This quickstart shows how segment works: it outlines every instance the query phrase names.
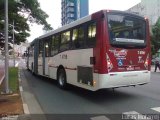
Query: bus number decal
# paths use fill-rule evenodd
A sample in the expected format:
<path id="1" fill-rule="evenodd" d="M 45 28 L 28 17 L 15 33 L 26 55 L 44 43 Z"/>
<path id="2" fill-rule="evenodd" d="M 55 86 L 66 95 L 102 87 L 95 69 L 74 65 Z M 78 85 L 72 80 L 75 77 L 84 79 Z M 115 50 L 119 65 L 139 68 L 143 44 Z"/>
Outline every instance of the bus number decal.
<path id="1" fill-rule="evenodd" d="M 145 51 L 138 51 L 138 55 L 145 55 Z"/>
<path id="2" fill-rule="evenodd" d="M 64 55 L 60 55 L 61 59 L 67 59 L 67 54 L 62 54 Z"/>

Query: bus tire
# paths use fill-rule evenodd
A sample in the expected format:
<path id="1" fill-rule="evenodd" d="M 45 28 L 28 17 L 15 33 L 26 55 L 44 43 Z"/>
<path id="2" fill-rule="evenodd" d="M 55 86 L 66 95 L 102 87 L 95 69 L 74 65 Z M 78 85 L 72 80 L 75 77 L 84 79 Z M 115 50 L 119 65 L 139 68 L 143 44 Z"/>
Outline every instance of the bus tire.
<path id="1" fill-rule="evenodd" d="M 31 72 L 33 76 L 34 74 L 33 64 L 33 62 L 31 66 Z"/>
<path id="2" fill-rule="evenodd" d="M 63 89 L 66 89 L 67 87 L 66 73 L 64 69 L 62 68 L 61 67 L 58 71 L 58 75 L 57 78 L 59 87 Z"/>

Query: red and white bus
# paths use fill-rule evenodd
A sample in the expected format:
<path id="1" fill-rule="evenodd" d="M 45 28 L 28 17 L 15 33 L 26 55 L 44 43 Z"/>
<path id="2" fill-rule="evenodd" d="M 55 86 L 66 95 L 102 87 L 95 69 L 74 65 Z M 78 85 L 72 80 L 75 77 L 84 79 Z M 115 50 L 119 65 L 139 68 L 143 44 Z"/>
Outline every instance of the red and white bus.
<path id="1" fill-rule="evenodd" d="M 146 18 L 133 14 L 125 12 L 119 11 L 107 10 L 103 10 L 93 14 L 71 23 L 48 33 L 39 37 L 33 41 L 28 49 L 28 56 L 27 67 L 35 74 L 48 77 L 58 81 L 60 87 L 65 88 L 67 84 L 71 84 L 76 86 L 94 91 L 101 89 L 108 88 L 115 88 L 119 87 L 128 86 L 142 85 L 148 83 L 150 80 L 150 65 L 151 61 L 149 26 L 148 21 Z"/>

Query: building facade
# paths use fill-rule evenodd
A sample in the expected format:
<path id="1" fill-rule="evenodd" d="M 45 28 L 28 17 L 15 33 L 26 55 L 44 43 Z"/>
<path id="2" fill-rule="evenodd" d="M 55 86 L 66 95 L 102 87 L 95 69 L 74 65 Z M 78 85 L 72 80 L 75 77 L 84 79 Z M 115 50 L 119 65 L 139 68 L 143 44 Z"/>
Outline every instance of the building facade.
<path id="1" fill-rule="evenodd" d="M 16 47 L 14 49 L 16 58 L 17 57 L 21 57 L 25 54 L 23 53 L 26 53 L 27 47 L 28 47 L 30 43 L 26 42 L 24 43 L 19 44 L 21 45 L 17 45 L 13 46 Z"/>
<path id="2" fill-rule="evenodd" d="M 62 26 L 66 24 L 68 24 L 78 19 L 87 15 L 88 15 L 89 11 L 89 7 L 88 7 L 89 5 L 88 0 L 62 0 L 61 3 L 61 12 L 62 10 L 61 15 L 62 16 L 61 19 L 62 23 L 61 21 Z"/>
<path id="3" fill-rule="evenodd" d="M 160 16 L 160 0 L 141 0 L 141 3 L 138 4 L 129 9 L 128 11 L 131 12 L 144 16 L 146 16 L 149 20 L 149 22 L 151 26 L 154 25 Z"/>

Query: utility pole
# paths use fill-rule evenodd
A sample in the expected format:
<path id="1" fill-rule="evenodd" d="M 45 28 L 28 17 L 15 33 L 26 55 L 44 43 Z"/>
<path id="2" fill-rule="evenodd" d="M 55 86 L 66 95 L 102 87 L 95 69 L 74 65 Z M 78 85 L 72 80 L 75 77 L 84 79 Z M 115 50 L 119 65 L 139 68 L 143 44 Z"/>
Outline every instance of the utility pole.
<path id="1" fill-rule="evenodd" d="M 13 27 L 12 25 L 13 29 L 13 64 L 15 68 L 15 43 L 14 30 L 14 19 L 13 21 Z"/>
<path id="2" fill-rule="evenodd" d="M 7 95 L 10 91 L 9 90 L 9 86 L 8 79 L 9 81 L 8 72 L 8 63 L 9 65 L 8 59 L 8 55 L 9 57 L 8 52 L 8 0 L 5 0 L 5 79 L 4 83 L 5 87 L 5 91 L 4 91 Z"/>

